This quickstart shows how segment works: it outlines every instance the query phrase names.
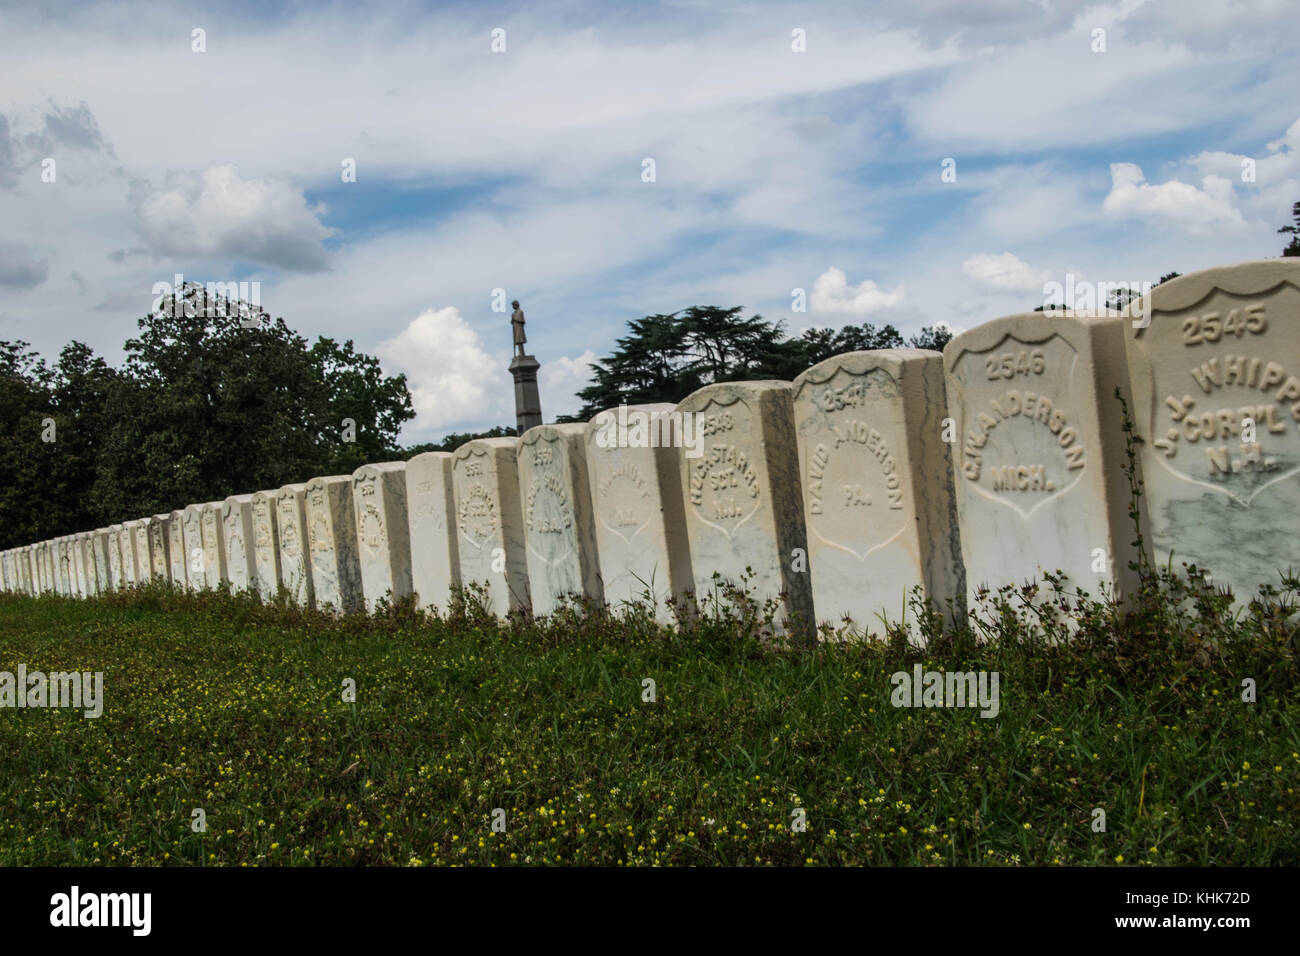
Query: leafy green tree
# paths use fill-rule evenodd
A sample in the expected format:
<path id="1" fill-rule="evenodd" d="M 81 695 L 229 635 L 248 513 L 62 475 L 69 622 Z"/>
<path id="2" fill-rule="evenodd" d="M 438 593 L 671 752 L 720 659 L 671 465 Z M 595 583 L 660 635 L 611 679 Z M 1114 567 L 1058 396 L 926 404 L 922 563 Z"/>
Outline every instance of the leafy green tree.
<path id="1" fill-rule="evenodd" d="M 675 403 L 707 383 L 763 379 L 791 380 L 809 367 L 829 357 L 851 351 L 904 347 L 942 349 L 952 335 L 947 329 L 927 327 L 907 341 L 891 324 L 878 329 L 869 324 L 849 325 L 837 330 L 815 328 L 789 339 L 782 322 L 771 322 L 758 315 L 742 317 L 743 307 L 694 306 L 676 313 L 651 315 L 629 322 L 628 334 L 616 340 L 614 351 L 591 366 L 594 381 L 577 394 L 584 404 L 580 412 L 563 420 L 586 421 L 601 410 L 621 404 Z"/>
<path id="2" fill-rule="evenodd" d="M 57 449 L 42 440 L 47 419 L 54 418 L 52 374 L 38 354 L 24 341 L 0 341 L 0 425 L 7 440 L 0 444 L 0 538 L 6 547 L 50 537 L 57 525 L 58 511 L 49 509 L 47 483 Z"/>
<path id="3" fill-rule="evenodd" d="M 1279 228 L 1278 233 L 1283 234 L 1291 234 L 1291 241 L 1284 249 L 1282 255 L 1286 257 L 1295 257 L 1300 256 L 1300 202 L 1295 202 L 1292 212 L 1294 223 Z"/>
<path id="4" fill-rule="evenodd" d="M 276 487 L 315 476 L 350 472 L 363 463 L 403 457 L 396 440 L 402 424 L 414 415 L 404 376 L 384 376 L 376 358 L 357 351 L 352 342 L 321 338 L 312 346 L 280 319 L 245 328 L 237 313 L 215 314 L 201 308 L 186 316 L 185 303 L 195 299 L 196 285 L 137 322 L 139 333 L 125 343 L 126 359 L 121 369 L 110 368 L 83 343 L 69 343 L 52 369 L 23 343 L 0 342 L 0 420 L 13 438 L 0 452 L 0 535 L 11 544 L 25 543 L 245 492 Z M 46 421 L 52 421 L 56 441 L 41 442 Z"/>
<path id="5" fill-rule="evenodd" d="M 425 443 L 407 447 L 394 460 L 407 460 L 419 454 L 438 451 L 451 452 L 467 442 L 477 439 L 503 437 L 515 437 L 516 428 L 508 426 L 495 426 L 486 431 L 470 433 L 449 433 L 440 442 L 432 443 Z"/>

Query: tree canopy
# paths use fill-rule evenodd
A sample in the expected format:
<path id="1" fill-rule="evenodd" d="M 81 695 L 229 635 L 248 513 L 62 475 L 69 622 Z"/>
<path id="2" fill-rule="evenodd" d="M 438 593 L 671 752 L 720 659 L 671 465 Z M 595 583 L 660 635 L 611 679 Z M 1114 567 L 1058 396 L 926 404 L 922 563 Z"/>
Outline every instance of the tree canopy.
<path id="1" fill-rule="evenodd" d="M 761 379 L 792 379 L 807 368 L 831 356 L 850 351 L 910 346 L 941 350 L 952 335 L 945 329 L 928 327 L 906 341 L 894 326 L 850 325 L 839 330 L 811 329 L 794 338 L 787 337 L 783 322 L 770 322 L 759 315 L 743 316 L 744 307 L 693 306 L 674 313 L 648 315 L 628 323 L 628 334 L 618 339 L 613 351 L 591 366 L 594 382 L 577 393 L 584 406 L 567 420 L 582 421 L 621 403 L 676 403 L 704 385 L 719 382 Z"/>
<path id="2" fill-rule="evenodd" d="M 51 369 L 22 342 L 0 342 L 0 415 L 11 439 L 0 453 L 0 529 L 6 547 L 241 493 L 270 488 L 320 475 L 350 473 L 365 462 L 398 457 L 397 432 L 414 414 L 404 375 L 384 376 L 377 359 L 356 350 L 352 342 L 321 337 L 311 345 L 279 319 L 248 329 L 235 315 L 185 314 L 183 309 L 158 309 L 138 321 L 139 335 L 126 341 L 123 367 L 114 369 L 82 342 L 70 342 Z"/>
<path id="3" fill-rule="evenodd" d="M 1294 223 L 1278 228 L 1279 234 L 1288 234 L 1292 237 L 1290 241 L 1281 254 L 1285 257 L 1293 257 L 1300 256 L 1300 202 L 1296 202 L 1293 206 L 1292 212 Z"/>

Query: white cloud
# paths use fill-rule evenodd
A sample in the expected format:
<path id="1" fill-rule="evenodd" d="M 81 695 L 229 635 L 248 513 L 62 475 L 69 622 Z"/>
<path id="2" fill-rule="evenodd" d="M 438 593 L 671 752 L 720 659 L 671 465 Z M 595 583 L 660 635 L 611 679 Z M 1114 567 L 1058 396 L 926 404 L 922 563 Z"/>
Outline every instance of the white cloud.
<path id="1" fill-rule="evenodd" d="M 588 349 L 575 358 L 562 357 L 550 360 L 542 364 L 539 370 L 539 387 L 544 419 L 552 422 L 556 417 L 577 413 L 582 403 L 576 396 L 576 392 L 590 384 L 593 376 L 589 366 L 598 361 L 599 357 L 594 351 Z"/>
<path id="2" fill-rule="evenodd" d="M 1048 273 L 1034 269 L 1012 253 L 1005 252 L 999 255 L 983 253 L 967 258 L 962 265 L 963 273 L 977 281 L 1000 290 L 1025 291 L 1039 290 L 1050 278 Z"/>
<path id="3" fill-rule="evenodd" d="M 427 308 L 394 337 L 381 342 L 374 348 L 388 374 L 405 372 L 417 417 L 404 428 L 405 440 L 417 441 L 431 437 L 436 433 L 476 427 L 482 423 L 513 424 L 513 385 L 503 356 L 489 354 L 477 333 L 453 306 L 436 310 Z"/>
<path id="4" fill-rule="evenodd" d="M 387 374 L 405 373 L 417 416 L 403 428 L 401 439 L 409 444 L 433 440 L 450 431 L 475 431 L 495 425 L 515 425 L 513 381 L 508 371 L 508 354 L 488 351 L 478 333 L 453 305 L 439 309 L 427 308 L 396 335 L 379 343 L 374 350 Z M 540 364 L 539 387 L 545 421 L 553 421 L 561 415 L 576 413 L 581 404 L 575 393 L 591 381 L 589 366 L 599 358 L 590 348 L 577 357 L 554 357 Z"/>
<path id="5" fill-rule="evenodd" d="M 1146 182 L 1141 167 L 1131 163 L 1111 163 L 1112 188 L 1102 205 L 1103 212 L 1117 219 L 1139 219 L 1174 225 L 1194 235 L 1207 235 L 1224 230 L 1236 230 L 1246 227 L 1246 221 L 1235 206 L 1232 183 L 1222 177 L 1211 174 L 1202 178 L 1202 188 L 1176 180 L 1157 185 Z"/>
<path id="6" fill-rule="evenodd" d="M 1203 151 L 1190 158 L 1189 163 L 1202 176 L 1216 176 L 1241 185 L 1237 200 L 1241 209 L 1248 210 L 1252 217 L 1272 223 L 1276 220 L 1289 220 L 1291 205 L 1300 194 L 1300 118 L 1286 130 L 1283 136 L 1266 144 L 1264 153 L 1251 156 L 1225 151 Z M 1242 181 L 1244 168 L 1254 165 L 1253 182 Z"/>
<path id="7" fill-rule="evenodd" d="M 320 243 L 334 232 L 317 219 L 323 209 L 309 207 L 301 191 L 281 179 L 242 180 L 233 163 L 208 166 L 202 173 L 169 172 L 164 189 L 155 190 L 147 183 L 134 183 L 131 200 L 138 230 L 155 252 L 165 255 L 195 255 L 223 257 L 296 271 L 319 271 L 326 267 L 326 254 Z"/>
<path id="8" fill-rule="evenodd" d="M 865 279 L 854 288 L 848 285 L 845 273 L 832 265 L 814 281 L 810 304 L 813 313 L 844 313 L 860 316 L 896 306 L 905 298 L 905 290 L 902 285 L 889 292 L 884 291 L 873 280 Z"/>

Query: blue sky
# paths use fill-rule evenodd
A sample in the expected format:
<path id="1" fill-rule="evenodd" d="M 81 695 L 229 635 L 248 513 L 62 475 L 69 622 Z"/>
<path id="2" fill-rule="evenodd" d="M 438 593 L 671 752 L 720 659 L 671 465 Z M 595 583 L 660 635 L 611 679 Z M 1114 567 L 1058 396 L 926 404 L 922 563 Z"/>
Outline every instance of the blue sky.
<path id="1" fill-rule="evenodd" d="M 75 337 L 115 362 L 158 281 L 258 279 L 264 307 L 304 334 L 347 337 L 410 379 L 418 414 L 402 436 L 411 442 L 513 421 L 508 315 L 491 311 L 495 288 L 523 301 L 548 417 L 573 410 L 590 361 L 608 350 L 629 319 L 697 304 L 740 305 L 797 329 L 857 322 L 965 327 L 1042 304 L 1046 282 L 1141 280 L 1279 253 L 1292 202 L 1300 201 L 1300 105 L 1294 5 L 1279 2 L 1063 4 L 1006 0 L 919 0 L 906 4 L 292 4 L 59 4 L 0 12 L 0 338 L 27 340 L 49 358 Z M 792 312 L 793 289 L 806 290 L 808 311 Z M 341 181 L 343 160 L 356 160 L 356 182 Z M 941 181 L 943 159 L 956 161 L 956 181 Z M 42 182 L 42 160 L 53 158 L 57 180 Z M 205 30 L 206 51 L 193 51 L 193 30 Z M 495 29 L 505 30 L 505 51 L 491 50 Z M 643 181 L 644 160 L 654 159 L 655 181 Z"/>

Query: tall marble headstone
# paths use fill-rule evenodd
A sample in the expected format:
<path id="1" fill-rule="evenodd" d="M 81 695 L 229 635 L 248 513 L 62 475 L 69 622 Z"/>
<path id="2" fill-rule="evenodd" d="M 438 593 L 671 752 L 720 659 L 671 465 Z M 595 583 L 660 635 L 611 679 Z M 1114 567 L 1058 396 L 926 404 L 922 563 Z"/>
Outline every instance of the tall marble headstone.
<path id="1" fill-rule="evenodd" d="M 201 590 L 207 587 L 205 552 L 202 534 L 203 505 L 191 504 L 184 509 L 182 524 L 182 538 L 186 563 L 186 577 L 188 589 Z"/>
<path id="2" fill-rule="evenodd" d="M 105 594 L 113 589 L 113 582 L 109 562 L 107 529 L 100 528 L 90 534 L 90 549 L 93 554 L 96 579 L 96 590 L 98 594 Z"/>
<path id="3" fill-rule="evenodd" d="M 818 622 L 845 636 L 883 633 L 885 625 L 911 620 L 909 602 L 916 587 L 933 608 L 944 613 L 951 604 L 956 621 L 964 619 L 965 591 L 953 489 L 951 447 L 944 439 L 945 397 L 942 353 L 909 348 L 843 353 L 808 369 L 794 380 L 794 405 L 814 602 Z"/>
<path id="4" fill-rule="evenodd" d="M 812 637 L 814 619 L 795 431 L 791 383 L 776 380 L 712 384 L 691 394 L 678 405 L 678 412 L 690 415 L 695 434 L 704 436 L 700 457 L 680 456 L 680 461 L 697 601 L 718 593 L 714 573 L 755 602 L 780 601 L 774 625 L 795 640 Z"/>
<path id="5" fill-rule="evenodd" d="M 1129 566 L 1134 533 L 1128 518 L 1121 405 L 1114 392 L 1128 393 L 1120 317 L 1061 315 L 1041 312 L 996 319 L 956 336 L 944 350 L 950 416 L 954 419 L 955 486 L 970 609 L 976 611 L 978 589 L 1024 584 L 1046 573 L 1064 572 L 1066 590 L 1082 589 L 1094 597 L 1132 595 L 1135 581 Z"/>
<path id="6" fill-rule="evenodd" d="M 139 559 L 136 550 L 137 530 L 138 520 L 129 520 L 122 523 L 119 535 L 119 546 L 121 550 L 121 556 L 123 580 L 127 586 L 135 586 L 141 582 Z"/>
<path id="7" fill-rule="evenodd" d="M 62 539 L 65 573 L 65 593 L 70 597 L 81 597 L 80 586 L 77 573 L 75 539 L 75 535 L 66 535 Z"/>
<path id="8" fill-rule="evenodd" d="M 1150 539 L 1148 552 L 1156 565 L 1187 562 L 1211 573 L 1213 584 L 1230 587 L 1239 604 L 1249 602 L 1260 585 L 1280 585 L 1280 572 L 1298 568 L 1296 541 L 1300 539 L 1300 258 L 1280 258 L 1211 269 L 1179 277 L 1153 288 L 1144 301 L 1144 318 L 1124 323 L 1138 434 L 1145 438 L 1140 453 Z"/>
<path id="9" fill-rule="evenodd" d="M 229 581 L 226 563 L 226 554 L 222 516 L 223 502 L 212 501 L 200 506 L 200 535 L 203 554 L 203 569 L 205 586 L 215 590 L 225 588 Z"/>
<path id="10" fill-rule="evenodd" d="M 306 485 L 305 494 L 309 552 L 313 585 L 317 607 L 341 613 L 357 612 L 364 608 L 355 519 L 352 502 L 352 479 L 350 475 L 312 478 Z"/>
<path id="11" fill-rule="evenodd" d="M 597 414 L 586 426 L 584 440 L 599 559 L 606 602 L 616 609 L 649 601 L 659 622 L 672 623 L 674 603 L 685 607 L 694 585 L 678 457 L 701 448 L 693 431 L 689 436 L 683 431 L 683 420 L 670 403 L 620 406 Z"/>
<path id="12" fill-rule="evenodd" d="M 452 475 L 453 454 L 445 452 L 427 452 L 408 459 L 405 475 L 413 588 L 421 607 L 443 611 L 447 610 L 453 588 L 461 586 L 455 517 L 455 502 Z"/>
<path id="13" fill-rule="evenodd" d="M 254 589 L 256 565 L 253 551 L 254 539 L 252 525 L 252 494 L 228 496 L 222 504 L 223 541 L 225 548 L 228 586 L 231 593 Z"/>
<path id="14" fill-rule="evenodd" d="M 473 440 L 462 445 L 453 453 L 453 485 L 455 494 L 457 539 L 462 584 L 483 586 L 490 610 L 503 617 L 511 610 L 529 612 L 531 605 L 516 457 L 517 439 L 503 437 Z"/>
<path id="15" fill-rule="evenodd" d="M 310 555 L 307 543 L 307 520 L 305 500 L 306 484 L 294 483 L 281 487 L 277 493 L 276 509 L 280 551 L 280 567 L 281 581 L 292 601 L 301 607 L 315 608 L 315 600 Z"/>
<path id="16" fill-rule="evenodd" d="M 150 527 L 153 520 L 150 516 L 136 521 L 133 531 L 133 540 L 136 557 L 137 579 L 138 583 L 145 584 L 150 582 L 153 578 L 152 557 L 152 545 Z"/>
<path id="17" fill-rule="evenodd" d="M 162 583 L 168 582 L 171 577 L 171 563 L 170 552 L 171 542 L 170 529 L 171 519 L 169 514 L 158 514 L 149 518 L 149 546 L 151 573 L 155 582 Z"/>
<path id="18" fill-rule="evenodd" d="M 387 598 L 390 602 L 408 596 L 412 591 L 412 563 L 406 492 L 406 462 L 389 462 L 363 465 L 352 476 L 352 500 L 357 532 L 362 588 L 367 611 L 373 612 L 380 599 Z"/>
<path id="19" fill-rule="evenodd" d="M 253 571 L 254 587 L 263 599 L 268 601 L 277 597 L 281 578 L 281 564 L 277 514 L 277 493 L 273 491 L 260 491 L 251 496 L 251 512 L 254 562 Z"/>
<path id="20" fill-rule="evenodd" d="M 169 577 L 173 585 L 183 590 L 188 586 L 188 559 L 184 536 L 185 511 L 175 510 L 168 514 L 168 539 Z"/>
<path id="21" fill-rule="evenodd" d="M 604 601 L 584 448 L 585 423 L 533 426 L 521 436 L 516 450 L 533 614 L 539 615 L 552 613 L 568 595 L 600 604 Z"/>
<path id="22" fill-rule="evenodd" d="M 72 550 L 73 568 L 75 576 L 75 595 L 84 599 L 92 596 L 91 588 L 86 564 L 85 543 L 85 533 L 78 533 L 70 537 L 70 546 Z"/>
<path id="23" fill-rule="evenodd" d="M 106 539 L 112 588 L 119 591 L 126 587 L 127 583 L 124 576 L 122 565 L 121 538 L 123 529 L 120 524 L 109 525 L 106 534 Z"/>

